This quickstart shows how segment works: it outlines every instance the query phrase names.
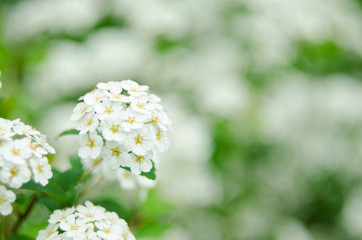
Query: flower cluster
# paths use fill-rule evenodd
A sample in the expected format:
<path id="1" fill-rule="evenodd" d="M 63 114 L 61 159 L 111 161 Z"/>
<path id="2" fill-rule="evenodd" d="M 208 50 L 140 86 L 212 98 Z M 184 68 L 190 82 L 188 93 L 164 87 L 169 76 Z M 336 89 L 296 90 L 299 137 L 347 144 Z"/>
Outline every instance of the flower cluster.
<path id="1" fill-rule="evenodd" d="M 96 88 L 79 99 L 83 101 L 78 103 L 73 112 L 71 119 L 78 122 L 76 124 L 76 129 L 80 131 L 79 141 L 81 145 L 78 154 L 86 168 L 98 165 L 99 163 L 104 162 L 108 168 L 117 169 L 121 166 L 129 168 L 133 174 L 139 175 L 143 172 L 149 172 L 153 166 L 151 159 L 154 160 L 156 150 L 162 152 L 168 148 L 169 142 L 167 135 L 169 129 L 171 125 L 171 121 L 160 104 L 160 98 L 153 94 L 148 93 L 148 86 L 140 85 L 130 79 L 118 82 L 98 83 Z"/>
<path id="2" fill-rule="evenodd" d="M 135 238 L 129 229 L 128 225 L 123 219 L 119 218 L 117 214 L 113 212 L 108 212 L 102 207 L 98 206 L 94 206 L 91 202 L 87 201 L 84 205 L 79 205 L 76 207 L 68 208 L 64 210 L 55 210 L 48 220 L 49 224 L 45 230 L 40 230 L 36 239 L 37 240 L 69 240 L 73 239 L 82 240 L 99 240 L 103 239 L 116 240 L 135 240 Z"/>
<path id="3" fill-rule="evenodd" d="M 46 155 L 50 153 L 54 155 L 55 151 L 47 142 L 46 136 L 42 134 L 30 126 L 24 124 L 18 119 L 12 121 L 0 118 L 0 184 L 8 185 L 9 187 L 17 189 L 32 178 L 36 182 L 44 186 L 48 183 L 48 181 L 52 176 L 51 168 Z M 6 189 L 5 186 L 0 186 L 0 213 L 3 215 L 7 215 L 12 212 L 12 208 L 10 204 L 15 200 L 15 194 L 11 191 Z"/>

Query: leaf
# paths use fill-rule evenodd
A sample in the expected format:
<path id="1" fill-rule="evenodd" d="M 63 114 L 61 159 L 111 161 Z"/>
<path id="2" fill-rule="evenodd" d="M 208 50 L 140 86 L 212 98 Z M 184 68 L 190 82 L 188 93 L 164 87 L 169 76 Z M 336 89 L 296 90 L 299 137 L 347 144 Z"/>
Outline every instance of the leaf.
<path id="1" fill-rule="evenodd" d="M 73 168 L 71 169 L 59 174 L 60 175 L 56 176 L 54 180 L 58 186 L 59 185 L 63 190 L 68 190 L 77 185 L 83 173 L 83 170 L 78 168 Z"/>
<path id="2" fill-rule="evenodd" d="M 151 180 L 156 180 L 156 170 L 154 162 L 151 159 L 152 165 L 153 165 L 151 170 L 148 172 L 143 172 L 139 175 L 146 177 Z M 122 168 L 126 170 L 131 172 L 131 169 L 129 167 L 119 166 Z"/>
<path id="3" fill-rule="evenodd" d="M 79 157 L 74 155 L 75 156 L 70 156 L 70 162 L 73 168 L 82 169 L 83 166 Z"/>
<path id="4" fill-rule="evenodd" d="M 71 130 L 67 130 L 59 134 L 58 138 L 63 136 L 70 135 L 79 135 L 80 131 L 75 129 L 69 129 Z"/>
<path id="5" fill-rule="evenodd" d="M 52 212 L 56 210 L 56 209 L 60 209 L 60 205 L 59 204 L 54 198 L 48 197 L 42 197 L 39 199 L 39 203 L 40 202 L 45 206 Z"/>
<path id="6" fill-rule="evenodd" d="M 49 195 L 62 198 L 64 194 L 64 192 L 56 183 L 51 180 L 46 186 L 43 186 L 37 183 L 36 183 L 32 180 L 31 180 L 23 185 L 22 184 L 22 189 L 32 190 L 37 192 L 44 193 L 48 194 Z"/>
<path id="7" fill-rule="evenodd" d="M 17 236 L 13 236 L 9 239 L 12 240 L 33 240 L 33 238 L 27 236 L 21 235 L 15 235 Z"/>

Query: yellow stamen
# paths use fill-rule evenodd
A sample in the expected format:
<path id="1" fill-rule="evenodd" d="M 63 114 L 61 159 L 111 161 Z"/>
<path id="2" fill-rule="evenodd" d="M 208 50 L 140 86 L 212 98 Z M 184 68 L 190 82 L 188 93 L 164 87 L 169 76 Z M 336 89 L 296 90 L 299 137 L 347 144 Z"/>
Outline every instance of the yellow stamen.
<path id="1" fill-rule="evenodd" d="M 107 114 L 111 114 L 113 111 L 113 109 L 109 107 L 108 106 L 105 110 L 105 111 Z"/>
<path id="2" fill-rule="evenodd" d="M 19 171 L 16 167 L 15 167 L 11 169 L 10 172 L 11 176 L 14 177 L 18 175 Z"/>
<path id="3" fill-rule="evenodd" d="M 159 123 L 160 119 L 159 121 L 159 117 L 155 116 L 152 116 L 152 122 L 157 123 L 155 124 Z"/>
<path id="4" fill-rule="evenodd" d="M 112 132 L 115 133 L 119 132 L 119 127 L 114 125 L 113 125 L 111 129 Z"/>
<path id="5" fill-rule="evenodd" d="M 110 234 L 111 230 L 110 232 L 110 229 L 105 229 L 102 231 L 106 234 Z"/>
<path id="6" fill-rule="evenodd" d="M 31 143 L 29 146 L 30 149 L 34 151 L 36 151 L 36 150 L 39 146 L 40 145 L 34 144 Z"/>
<path id="7" fill-rule="evenodd" d="M 0 204 L 4 203 L 5 201 L 5 197 L 4 196 L 0 196 Z"/>
<path id="8" fill-rule="evenodd" d="M 40 175 L 43 171 L 43 166 L 39 165 L 36 167 L 36 169 Z"/>
<path id="9" fill-rule="evenodd" d="M 140 109 L 143 109 L 144 107 L 144 105 L 140 103 L 139 102 L 136 106 Z"/>
<path id="10" fill-rule="evenodd" d="M 161 141 L 161 133 L 159 131 L 156 135 L 156 139 L 159 141 Z"/>
<path id="11" fill-rule="evenodd" d="M 115 99 L 120 99 L 120 96 L 116 94 L 114 94 L 113 97 Z"/>
<path id="12" fill-rule="evenodd" d="M 120 150 L 116 148 L 117 149 L 113 149 L 112 151 L 112 155 L 117 156 L 118 156 L 122 153 L 121 152 Z"/>
<path id="13" fill-rule="evenodd" d="M 89 147 L 92 148 L 95 146 L 95 142 L 93 140 L 89 139 L 88 144 Z"/>
<path id="14" fill-rule="evenodd" d="M 140 163 L 144 158 L 143 156 L 136 156 L 136 162 Z"/>
<path id="15" fill-rule="evenodd" d="M 130 125 L 131 124 L 135 123 L 135 118 L 131 117 L 129 117 L 127 121 Z"/>
<path id="16" fill-rule="evenodd" d="M 75 230 L 74 231 L 78 230 L 79 226 L 75 224 L 71 226 L 71 230 Z"/>
<path id="17" fill-rule="evenodd" d="M 20 155 L 20 151 L 19 150 L 14 148 L 13 150 L 12 148 L 12 152 L 13 156 L 19 156 Z"/>
<path id="18" fill-rule="evenodd" d="M 142 144 L 143 140 L 144 139 L 140 136 L 137 136 L 135 139 L 135 143 L 138 144 Z"/>
<path id="19" fill-rule="evenodd" d="M 87 125 L 90 126 L 92 125 L 93 121 L 93 119 L 89 119 L 87 122 Z"/>

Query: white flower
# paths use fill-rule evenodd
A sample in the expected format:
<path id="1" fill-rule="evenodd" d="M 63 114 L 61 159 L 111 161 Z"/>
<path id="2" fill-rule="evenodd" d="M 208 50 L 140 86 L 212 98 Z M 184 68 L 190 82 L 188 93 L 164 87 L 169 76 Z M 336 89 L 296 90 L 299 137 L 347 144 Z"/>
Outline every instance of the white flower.
<path id="1" fill-rule="evenodd" d="M 94 206 L 90 201 L 86 201 L 85 204 L 85 206 L 81 205 L 77 206 L 76 210 L 78 211 L 76 214 L 78 217 L 84 219 L 88 222 L 94 221 L 102 218 L 104 214 L 104 209 Z"/>
<path id="2" fill-rule="evenodd" d="M 148 152 L 144 155 L 142 155 L 130 154 L 130 158 L 128 160 L 128 165 L 131 169 L 132 173 L 137 174 L 141 174 L 141 172 L 149 172 L 152 168 L 153 165 L 152 164 L 151 160 L 152 156 L 152 152 Z"/>
<path id="3" fill-rule="evenodd" d="M 136 240 L 130 231 L 127 224 L 124 220 L 119 218 L 117 214 L 112 212 L 108 212 L 102 207 L 98 206 L 94 206 L 91 202 L 87 201 L 84 205 L 78 205 L 78 206 L 63 210 L 56 210 L 51 216 L 48 227 L 44 230 L 39 231 L 37 240 L 63 239 L 96 240 L 126 240 Z M 65 212 L 67 216 L 62 216 Z M 53 216 L 57 215 L 57 217 Z"/>
<path id="4" fill-rule="evenodd" d="M 152 114 L 151 121 L 164 131 L 166 132 L 172 124 L 172 122 L 169 118 L 165 112 L 161 111 L 154 111 Z"/>
<path id="5" fill-rule="evenodd" d="M 8 190 L 3 186 L 0 186 L 0 214 L 4 216 L 9 215 L 12 211 L 13 207 L 12 209 L 11 203 L 15 201 L 16 197 L 14 193 L 12 191 Z"/>
<path id="6" fill-rule="evenodd" d="M 119 239 L 120 233 L 121 235 L 123 229 L 119 227 L 119 226 L 115 224 L 111 224 L 106 222 L 96 222 L 95 226 L 99 229 L 97 232 L 97 236 L 98 236 L 103 239 L 115 240 Z"/>
<path id="7" fill-rule="evenodd" d="M 36 135 L 41 134 L 36 130 L 34 129 L 30 126 L 23 124 L 25 123 L 19 122 L 16 125 L 15 123 L 13 129 L 16 134 L 21 135 Z"/>
<path id="8" fill-rule="evenodd" d="M 101 125 L 103 129 L 102 133 L 104 138 L 108 141 L 114 141 L 112 140 L 119 142 L 123 141 L 124 137 L 124 133 L 122 132 L 122 128 L 121 126 L 123 118 L 123 114 L 122 116 L 119 112 L 117 115 L 111 118 L 105 119 Z"/>
<path id="9" fill-rule="evenodd" d="M 48 221 L 49 223 L 53 224 L 59 222 L 66 221 L 68 217 L 68 216 L 72 215 L 75 211 L 75 208 L 68 208 L 64 210 L 55 210 Z"/>
<path id="10" fill-rule="evenodd" d="M 12 131 L 13 123 L 10 121 L 3 119 L 0 118 L 0 139 L 9 139 L 15 135 L 15 133 L 16 132 Z"/>
<path id="11" fill-rule="evenodd" d="M 12 142 L 8 143 L 5 148 L 3 153 L 6 160 L 13 162 L 17 164 L 25 164 L 25 159 L 31 157 L 31 151 L 28 146 L 28 141 L 25 139 L 17 139 Z"/>
<path id="12" fill-rule="evenodd" d="M 58 230 L 58 225 L 54 224 L 49 224 L 45 230 L 43 230 L 39 231 L 38 235 L 36 239 L 37 240 L 51 240 L 56 239 L 59 233 L 57 230 Z"/>
<path id="13" fill-rule="evenodd" d="M 91 112 L 93 109 L 94 108 L 84 103 L 78 103 L 76 107 L 74 108 L 73 113 L 71 117 L 71 120 L 78 120 L 84 116 L 87 113 Z"/>
<path id="14" fill-rule="evenodd" d="M 79 148 L 78 155 L 82 158 L 88 158 L 86 157 L 96 158 L 100 155 L 103 144 L 103 140 L 101 136 L 98 135 L 96 131 L 87 134 L 79 135 L 79 140 L 81 147 Z"/>
<path id="15" fill-rule="evenodd" d="M 0 173 L 0 179 L 3 183 L 7 183 L 11 187 L 16 188 L 20 188 L 22 184 L 29 181 L 31 176 L 31 173 L 29 169 L 27 164 L 24 164 L 18 165 L 11 162 L 5 162 L 4 166 L 1 168 Z"/>
<path id="16" fill-rule="evenodd" d="M 116 114 L 120 114 L 120 112 L 123 108 L 122 104 L 120 104 L 116 102 L 112 102 L 112 101 L 108 99 L 103 101 L 102 100 L 102 104 L 98 104 L 95 106 L 95 110 L 100 116 L 99 118 L 102 120 L 108 117 L 112 117 Z"/>
<path id="17" fill-rule="evenodd" d="M 125 143 L 128 149 L 134 153 L 138 155 L 143 155 L 145 154 L 152 149 L 155 143 L 154 143 L 152 134 L 150 130 L 146 128 L 142 128 L 142 129 L 135 130 L 129 133 L 128 134 Z"/>
<path id="18" fill-rule="evenodd" d="M 105 91 L 100 89 L 97 89 L 88 93 L 84 96 L 84 102 L 88 105 L 92 106 L 93 105 L 99 105 L 98 103 L 104 99 L 105 95 Z M 88 107 L 87 109 L 89 112 L 92 108 Z M 84 107 L 84 105 L 79 106 L 82 107 Z"/>
<path id="19" fill-rule="evenodd" d="M 147 117 L 143 115 L 138 114 L 138 113 L 133 111 L 129 109 L 128 108 L 125 112 L 124 116 L 124 120 L 121 125 L 122 126 L 124 131 L 128 132 L 135 129 L 139 129 L 143 127 L 145 122 L 147 121 Z"/>
<path id="20" fill-rule="evenodd" d="M 65 236 L 76 238 L 79 234 L 84 233 L 87 229 L 87 221 L 84 219 L 76 218 L 76 215 L 69 215 L 65 221 L 60 222 L 59 226 L 61 230 L 65 231 L 66 232 Z"/>
<path id="21" fill-rule="evenodd" d="M 53 176 L 51 169 L 51 167 L 48 162 L 48 159 L 44 157 L 43 158 L 37 159 L 34 158 L 30 159 L 30 165 L 32 168 L 33 175 L 34 177 L 34 181 L 44 186 L 48 184 L 48 180 Z"/>
<path id="22" fill-rule="evenodd" d="M 133 111 L 142 113 L 146 115 L 150 115 L 152 110 L 156 109 L 155 108 L 155 104 L 149 103 L 149 98 L 146 96 L 141 96 L 139 97 L 131 97 L 131 105 L 130 105 Z"/>
<path id="23" fill-rule="evenodd" d="M 122 84 L 123 89 L 127 90 L 129 95 L 133 96 L 138 97 L 142 95 L 146 95 L 149 88 L 148 86 L 140 85 L 137 83 L 131 80 L 126 80 L 121 82 Z"/>
<path id="24" fill-rule="evenodd" d="M 169 139 L 166 132 L 159 129 L 158 128 L 154 134 L 154 136 L 156 140 L 156 145 L 159 151 L 162 152 L 163 152 L 168 149 L 169 145 Z"/>
<path id="25" fill-rule="evenodd" d="M 121 165 L 126 165 L 127 161 L 126 157 L 128 156 L 127 152 L 125 152 L 124 147 L 123 145 L 115 141 L 108 141 L 110 142 L 106 142 L 105 146 L 102 150 L 102 157 L 108 162 L 109 162 L 111 168 L 117 168 Z"/>
<path id="26" fill-rule="evenodd" d="M 87 113 L 82 117 L 80 122 L 76 125 L 76 129 L 80 131 L 80 134 L 84 134 L 87 132 L 91 132 L 95 131 L 98 126 L 99 122 L 97 118 L 97 115 L 95 115 L 92 113 Z"/>

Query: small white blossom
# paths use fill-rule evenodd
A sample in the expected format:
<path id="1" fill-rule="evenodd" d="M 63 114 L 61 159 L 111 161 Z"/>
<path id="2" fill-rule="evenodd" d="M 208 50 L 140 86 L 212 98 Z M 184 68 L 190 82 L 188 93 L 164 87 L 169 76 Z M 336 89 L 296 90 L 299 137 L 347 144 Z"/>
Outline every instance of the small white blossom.
<path id="1" fill-rule="evenodd" d="M 103 144 L 103 140 L 102 137 L 97 134 L 97 132 L 90 132 L 92 133 L 84 134 L 79 136 L 79 141 L 81 146 L 79 149 L 78 154 L 81 158 L 85 158 L 89 157 L 94 158 L 98 157 L 100 155 Z"/>
<path id="2" fill-rule="evenodd" d="M 147 95 L 147 91 L 149 88 L 148 86 L 140 85 L 137 83 L 131 80 L 126 80 L 121 82 L 122 84 L 123 89 L 127 90 L 129 95 L 133 96 L 138 97 L 142 95 Z"/>
<path id="3" fill-rule="evenodd" d="M 153 165 L 152 164 L 151 160 L 152 156 L 151 152 L 147 152 L 149 153 L 142 155 L 131 154 L 131 156 L 129 159 L 128 167 L 129 165 L 133 174 L 141 174 L 141 172 L 149 172 L 152 168 Z"/>
<path id="4" fill-rule="evenodd" d="M 11 162 L 5 162 L 4 166 L 1 168 L 0 173 L 0 180 L 4 183 L 8 184 L 10 187 L 15 188 L 20 188 L 22 184 L 29 181 L 31 176 L 31 173 L 27 164 L 24 164 L 18 165 Z"/>
<path id="5" fill-rule="evenodd" d="M 84 134 L 87 132 L 91 132 L 95 131 L 98 126 L 99 122 L 97 118 L 97 115 L 95 115 L 92 113 L 87 113 L 80 119 L 81 121 L 76 125 L 76 129 L 80 131 L 80 134 Z"/>
<path id="6" fill-rule="evenodd" d="M 43 230 L 39 231 L 38 235 L 36 239 L 37 240 L 52 240 L 56 238 L 57 235 L 58 237 L 59 232 L 57 231 L 58 227 L 58 225 L 54 224 L 49 224 L 45 230 Z"/>
<path id="7" fill-rule="evenodd" d="M 125 143 L 128 149 L 134 153 L 138 155 L 143 155 L 147 153 L 149 151 L 153 149 L 155 143 L 153 139 L 152 132 L 147 128 L 143 128 L 141 129 L 135 130 L 127 134 L 127 137 Z"/>
<path id="8" fill-rule="evenodd" d="M 13 203 L 14 202 L 16 198 L 15 194 L 11 191 L 6 189 L 4 186 L 0 186 L 0 214 L 4 216 L 9 215 L 12 211 L 13 207 L 12 209 L 11 203 Z"/>
<path id="9" fill-rule="evenodd" d="M 30 165 L 32 168 L 33 175 L 34 177 L 34 181 L 41 184 L 43 186 L 47 185 L 49 180 L 53 175 L 51 169 L 51 167 L 48 162 L 48 159 L 44 157 L 44 158 L 39 159 L 35 159 L 35 158 L 30 159 Z"/>
<path id="10" fill-rule="evenodd" d="M 126 159 L 125 159 L 127 152 L 125 152 L 124 146 L 119 143 L 115 141 L 109 141 L 111 142 L 106 142 L 106 144 L 104 148 L 102 150 L 102 156 L 110 165 L 110 167 L 114 169 L 119 167 L 121 165 L 126 165 Z"/>

